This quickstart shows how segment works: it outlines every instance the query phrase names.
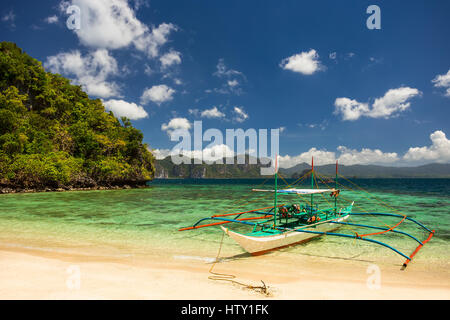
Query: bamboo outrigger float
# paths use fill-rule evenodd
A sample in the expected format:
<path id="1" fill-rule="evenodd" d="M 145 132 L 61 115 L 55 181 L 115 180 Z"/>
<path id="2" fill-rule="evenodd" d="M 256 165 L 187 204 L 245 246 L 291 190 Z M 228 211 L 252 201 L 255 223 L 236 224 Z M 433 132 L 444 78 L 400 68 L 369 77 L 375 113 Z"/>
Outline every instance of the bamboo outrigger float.
<path id="1" fill-rule="evenodd" d="M 346 207 L 338 209 L 338 198 L 341 191 L 338 187 L 338 165 L 336 161 L 336 176 L 334 180 L 335 187 L 326 189 L 314 188 L 315 173 L 314 168 L 314 162 L 312 158 L 311 181 L 311 189 L 290 188 L 284 189 L 278 189 L 278 173 L 276 160 L 274 180 L 275 189 L 252 189 L 253 192 L 265 192 L 274 194 L 274 206 L 260 208 L 241 212 L 215 215 L 199 220 L 192 226 L 179 229 L 179 231 L 184 231 L 213 226 L 220 226 L 223 231 L 233 239 L 245 250 L 253 255 L 259 255 L 274 250 L 304 242 L 323 235 L 356 239 L 385 247 L 406 259 L 402 266 L 403 270 L 422 247 L 431 239 L 435 232 L 418 221 L 403 214 L 385 213 L 352 212 L 354 201 Z M 387 233 L 393 233 L 408 237 L 418 243 L 417 247 L 409 256 L 388 244 L 368 237 Z M 385 227 L 348 222 L 353 217 L 384 217 L 399 218 L 400 220 L 396 225 L 392 226 L 385 225 Z M 397 230 L 397 227 L 407 221 L 411 222 L 429 234 L 426 240 L 422 241 L 409 233 Z M 283 195 L 311 196 L 308 204 L 303 203 L 287 205 L 278 203 L 278 197 Z M 318 206 L 314 204 L 314 196 L 328 194 L 334 201 L 334 206 L 319 210 Z M 362 234 L 354 231 L 350 234 L 335 232 L 342 226 L 347 226 L 352 228 L 373 229 L 377 232 Z M 245 233 L 239 233 L 221 225 L 235 223 L 252 227 L 252 231 Z M 208 224 L 201 224 L 209 220 L 216 221 Z M 252 214 L 252 217 L 241 217 L 246 214 Z"/>

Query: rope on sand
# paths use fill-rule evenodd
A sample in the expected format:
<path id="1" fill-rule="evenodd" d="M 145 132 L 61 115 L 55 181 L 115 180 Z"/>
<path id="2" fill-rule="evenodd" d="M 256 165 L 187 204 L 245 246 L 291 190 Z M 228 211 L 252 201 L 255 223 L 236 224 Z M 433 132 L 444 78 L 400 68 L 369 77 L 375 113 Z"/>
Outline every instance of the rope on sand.
<path id="1" fill-rule="evenodd" d="M 236 277 L 236 275 L 213 272 L 215 266 L 219 260 L 224 238 L 224 234 L 223 232 L 218 252 L 216 258 L 209 271 L 209 273 L 213 275 L 207 278 L 215 281 L 227 281 L 241 286 L 246 289 L 252 290 L 258 293 L 262 294 L 266 296 L 271 296 L 271 292 L 269 290 L 269 286 L 266 285 L 262 279 L 262 286 L 255 286 L 247 284 L 234 280 Z"/>

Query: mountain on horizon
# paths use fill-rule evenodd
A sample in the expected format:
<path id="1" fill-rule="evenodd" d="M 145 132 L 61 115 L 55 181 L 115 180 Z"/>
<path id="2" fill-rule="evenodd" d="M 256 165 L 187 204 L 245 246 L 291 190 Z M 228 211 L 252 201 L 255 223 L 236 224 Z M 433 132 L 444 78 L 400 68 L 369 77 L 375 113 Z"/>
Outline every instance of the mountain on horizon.
<path id="1" fill-rule="evenodd" d="M 155 161 L 156 171 L 155 178 L 263 178 L 260 173 L 260 169 L 265 166 L 258 160 L 256 164 L 249 164 L 249 157 L 247 154 L 245 164 L 237 164 L 236 157 L 234 157 L 234 164 L 226 164 L 226 158 L 223 159 L 223 164 L 209 163 L 204 161 L 200 164 L 194 164 L 194 159 L 190 158 L 186 158 L 188 164 L 175 165 L 169 157 Z M 414 167 L 394 167 L 375 165 L 339 165 L 339 175 L 355 178 L 450 178 L 450 164 L 433 163 Z M 310 164 L 305 163 L 301 163 L 289 168 L 280 168 L 279 171 L 285 177 L 290 178 L 312 168 Z M 335 164 L 329 164 L 327 165 L 315 166 L 315 170 L 322 175 L 331 178 L 335 176 Z"/>

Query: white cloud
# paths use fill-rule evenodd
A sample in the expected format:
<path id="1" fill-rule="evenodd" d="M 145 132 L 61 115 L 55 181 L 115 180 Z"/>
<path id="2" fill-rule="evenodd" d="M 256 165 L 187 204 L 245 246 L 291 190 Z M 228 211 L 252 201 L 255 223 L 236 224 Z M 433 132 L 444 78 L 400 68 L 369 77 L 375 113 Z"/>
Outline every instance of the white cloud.
<path id="1" fill-rule="evenodd" d="M 225 59 L 221 58 L 216 66 L 216 72 L 213 73 L 214 76 L 221 77 L 241 76 L 243 76 L 243 73 L 239 71 L 231 69 L 228 69 L 224 62 L 224 60 Z"/>
<path id="2" fill-rule="evenodd" d="M 72 52 L 60 53 L 57 55 L 48 57 L 44 65 L 48 69 L 53 72 L 69 76 L 76 76 L 73 80 L 75 83 L 81 85 L 88 94 L 102 98 L 106 98 L 120 95 L 118 85 L 114 82 L 108 81 L 108 78 L 118 74 L 118 68 L 116 59 L 111 56 L 107 50 L 103 49 L 99 49 L 84 56 L 77 50 Z"/>
<path id="3" fill-rule="evenodd" d="M 306 124 L 299 123 L 298 126 L 301 127 L 306 127 L 312 129 L 319 129 L 324 130 L 328 127 L 329 123 L 330 122 L 326 119 L 325 119 L 318 123 L 304 123 Z"/>
<path id="4" fill-rule="evenodd" d="M 150 57 L 156 57 L 159 52 L 159 48 L 168 42 L 168 37 L 172 31 L 177 31 L 178 29 L 176 26 L 170 23 L 161 23 L 158 27 L 153 29 L 150 34 L 147 35 L 135 43 L 135 44 L 138 49 L 145 50 Z"/>
<path id="5" fill-rule="evenodd" d="M 176 91 L 168 86 L 163 84 L 164 85 L 157 85 L 150 88 L 145 89 L 141 97 L 141 104 L 147 104 L 151 101 L 159 105 L 164 102 L 170 101 L 173 99 L 173 95 Z"/>
<path id="6" fill-rule="evenodd" d="M 245 75 L 241 72 L 236 70 L 230 69 L 224 64 L 224 59 L 220 58 L 217 65 L 216 70 L 213 75 L 219 78 L 225 78 L 226 80 L 220 88 L 215 88 L 212 90 L 209 89 L 204 92 L 210 93 L 214 91 L 214 92 L 222 94 L 232 94 L 241 95 L 243 92 L 241 85 L 241 83 L 246 81 Z"/>
<path id="7" fill-rule="evenodd" d="M 370 117 L 377 118 L 383 117 L 384 118 L 389 118 L 390 116 L 403 111 L 410 107 L 410 102 L 406 102 L 410 99 L 421 94 L 418 89 L 407 87 L 403 87 L 395 89 L 389 89 L 383 97 L 375 99 L 370 113 Z"/>
<path id="8" fill-rule="evenodd" d="M 433 162 L 446 163 L 450 163 L 450 141 L 442 131 L 436 131 L 429 136 L 433 144 L 428 147 L 420 147 L 410 148 L 403 157 L 394 152 L 384 152 L 378 149 L 363 148 L 360 150 L 353 149 L 343 146 L 339 146 L 335 151 L 321 150 L 316 148 L 312 148 L 307 151 L 295 156 L 286 155 L 278 157 L 280 167 L 287 168 L 294 166 L 301 163 L 311 163 L 312 156 L 314 159 L 314 164 L 319 165 L 333 164 L 338 160 L 340 164 L 345 165 L 365 164 L 386 165 L 403 165 L 420 164 Z M 200 150 L 186 151 L 185 149 L 180 153 L 191 158 L 195 158 L 213 161 L 221 158 L 225 156 L 230 157 L 235 155 L 236 153 L 226 145 L 220 144 Z M 164 158 L 172 154 L 179 155 L 181 150 L 174 150 L 162 149 L 155 152 L 159 158 Z M 182 128 L 186 130 L 190 128 L 190 124 L 184 119 L 170 125 L 174 128 Z"/>
<path id="9" fill-rule="evenodd" d="M 400 88 L 388 90 L 383 97 L 377 98 L 370 108 L 368 103 L 363 103 L 347 98 L 337 98 L 335 101 L 335 109 L 334 114 L 341 115 L 343 120 L 349 120 L 351 121 L 356 120 L 363 116 L 374 118 L 383 118 L 387 119 L 393 117 L 406 110 L 411 106 L 409 100 L 414 97 L 422 95 L 418 89 L 407 87 L 400 87 Z"/>
<path id="10" fill-rule="evenodd" d="M 13 10 L 10 10 L 8 13 L 3 16 L 2 15 L 1 21 L 7 23 L 9 23 L 9 25 L 11 28 L 15 28 L 16 27 L 15 22 L 16 15 L 15 15 Z"/>
<path id="11" fill-rule="evenodd" d="M 294 156 L 287 155 L 283 156 L 279 155 L 279 166 L 283 168 L 288 168 L 300 163 L 311 163 L 312 156 L 313 158 L 314 156 L 315 164 L 320 165 L 329 164 L 335 162 L 336 158 L 335 157 L 335 153 L 325 150 L 320 150 L 315 148 L 311 148 L 311 149 L 298 155 Z"/>
<path id="12" fill-rule="evenodd" d="M 437 75 L 435 79 L 432 80 L 432 83 L 433 81 L 435 87 L 441 87 L 446 88 L 446 91 L 445 96 L 450 97 L 450 68 L 447 73 L 448 74 L 438 75 Z"/>
<path id="13" fill-rule="evenodd" d="M 355 120 L 359 119 L 363 115 L 369 113 L 369 107 L 367 103 L 361 103 L 355 100 L 343 97 L 345 98 L 337 98 L 335 101 L 335 114 L 341 114 L 343 120 Z"/>
<path id="14" fill-rule="evenodd" d="M 414 162 L 418 162 L 429 161 L 443 163 L 450 163 L 450 140 L 446 138 L 446 134 L 442 131 L 439 130 L 432 133 L 430 137 L 432 145 L 428 147 L 427 146 L 421 147 L 413 147 L 409 149 L 403 158 L 408 161 Z"/>
<path id="15" fill-rule="evenodd" d="M 354 149 L 350 149 L 344 146 L 339 146 L 337 149 L 340 153 L 338 160 L 340 164 L 341 163 L 345 165 L 362 164 L 390 164 L 395 162 L 399 160 L 397 153 L 385 153 L 378 149 L 374 149 L 364 148 L 359 151 Z"/>
<path id="16" fill-rule="evenodd" d="M 313 156 L 315 164 L 321 165 L 334 163 L 337 159 L 340 164 L 347 165 L 363 164 L 388 165 L 414 165 L 437 162 L 438 163 L 450 163 L 450 142 L 443 131 L 438 130 L 432 133 L 430 137 L 432 143 L 431 146 L 417 147 L 412 147 L 402 156 L 395 152 L 384 152 L 378 149 L 363 148 L 360 150 L 353 149 L 343 146 L 339 146 L 336 151 L 320 150 L 316 148 L 312 148 L 308 151 L 295 156 L 286 155 L 279 157 L 280 167 L 287 168 L 294 166 L 300 163 L 310 163 Z"/>
<path id="17" fill-rule="evenodd" d="M 332 52 L 329 54 L 329 58 L 333 60 L 335 60 L 337 57 L 337 53 L 336 52 Z"/>
<path id="18" fill-rule="evenodd" d="M 55 15 L 51 16 L 50 16 L 44 19 L 45 22 L 49 24 L 54 24 L 58 22 L 59 20 L 57 16 Z"/>
<path id="19" fill-rule="evenodd" d="M 351 149 L 343 146 L 339 146 L 336 151 L 321 150 L 316 148 L 312 148 L 306 152 L 300 154 L 296 156 L 291 156 L 287 155 L 279 157 L 280 167 L 288 168 L 300 163 L 311 163 L 312 156 L 314 159 L 314 163 L 318 165 L 323 165 L 335 163 L 337 159 L 340 164 L 346 165 L 363 164 L 392 164 L 399 160 L 397 153 L 385 153 L 377 149 L 364 148 L 360 150 Z"/>
<path id="20" fill-rule="evenodd" d="M 249 116 L 248 115 L 242 107 L 234 107 L 233 113 L 234 111 L 235 116 L 234 120 L 241 123 L 248 119 Z"/>
<path id="21" fill-rule="evenodd" d="M 185 151 L 182 152 L 183 155 L 189 157 L 193 159 L 202 159 L 203 161 L 212 162 L 222 159 L 226 157 L 233 157 L 234 153 L 228 145 L 222 144 L 218 144 L 213 146 L 205 148 L 202 150 L 194 150 L 189 152 Z"/>
<path id="22" fill-rule="evenodd" d="M 137 19 L 134 11 L 126 0 L 72 0 L 71 2 L 67 1 L 61 1 L 60 8 L 64 13 L 70 4 L 80 7 L 82 20 L 80 29 L 74 30 L 83 45 L 95 48 L 117 49 L 134 45 L 136 49 L 144 52 L 150 57 L 156 57 L 159 53 L 159 48 L 167 42 L 169 34 L 177 29 L 176 25 L 164 23 L 152 29 Z"/>
<path id="23" fill-rule="evenodd" d="M 163 159 L 169 156 L 175 156 L 182 155 L 188 158 L 195 159 L 199 159 L 208 162 L 213 162 L 228 157 L 233 157 L 235 154 L 231 148 L 227 145 L 223 144 L 218 144 L 213 146 L 207 147 L 202 150 L 190 150 L 192 151 L 185 150 L 171 149 L 173 150 L 165 149 L 156 149 L 152 151 L 156 158 L 157 159 Z"/>
<path id="24" fill-rule="evenodd" d="M 229 80 L 227 83 L 229 87 L 235 87 L 240 84 L 239 83 L 237 80 Z"/>
<path id="25" fill-rule="evenodd" d="M 189 130 L 191 127 L 191 123 L 185 118 L 172 118 L 166 125 L 165 123 L 161 125 L 161 130 L 167 132 L 168 135 L 171 135 L 172 132 L 179 129 L 185 130 Z"/>
<path id="26" fill-rule="evenodd" d="M 134 8 L 135 10 L 139 10 L 140 7 L 145 6 L 143 7 L 148 7 L 150 6 L 149 1 L 150 0 L 134 0 Z"/>
<path id="27" fill-rule="evenodd" d="M 201 112 L 201 117 L 212 118 L 221 118 L 225 117 L 225 114 L 220 111 L 219 111 L 217 107 L 212 107 L 214 108 L 203 110 L 205 111 Z"/>
<path id="28" fill-rule="evenodd" d="M 160 57 L 160 61 L 161 63 L 162 69 L 165 69 L 173 65 L 180 64 L 181 64 L 181 54 L 182 53 L 175 51 L 172 50 Z"/>
<path id="29" fill-rule="evenodd" d="M 282 60 L 279 66 L 285 70 L 289 70 L 306 75 L 311 75 L 320 70 L 323 69 L 319 60 L 319 56 L 316 51 L 317 50 L 312 49 L 307 52 L 302 52 L 289 57 Z"/>
<path id="30" fill-rule="evenodd" d="M 148 117 L 147 113 L 142 106 L 140 106 L 134 103 L 130 103 L 123 100 L 119 100 L 111 99 L 103 102 L 105 106 L 106 110 L 113 112 L 115 116 L 119 118 L 123 116 L 128 118 L 132 120 L 135 120 Z"/>
<path id="31" fill-rule="evenodd" d="M 161 160 L 171 155 L 171 150 L 167 149 L 153 149 L 151 151 L 156 159 L 159 160 Z"/>

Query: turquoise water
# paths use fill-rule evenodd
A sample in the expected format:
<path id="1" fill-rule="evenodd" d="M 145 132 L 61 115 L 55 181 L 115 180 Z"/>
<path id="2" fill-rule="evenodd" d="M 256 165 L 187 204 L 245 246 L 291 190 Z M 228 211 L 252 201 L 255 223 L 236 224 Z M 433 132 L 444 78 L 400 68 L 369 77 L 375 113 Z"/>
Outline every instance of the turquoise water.
<path id="1" fill-rule="evenodd" d="M 208 259 L 215 256 L 221 237 L 218 227 L 206 228 L 199 230 L 179 232 L 178 228 L 191 225 L 200 218 L 219 213 L 241 211 L 273 205 L 269 194 L 250 192 L 252 188 L 260 187 L 263 180 L 250 180 L 157 180 L 150 183 L 150 187 L 143 189 L 16 194 L 0 195 L 0 242 L 3 246 L 31 248 L 52 251 L 88 253 L 92 252 L 125 257 L 129 255 L 163 255 L 173 257 L 189 256 Z M 338 205 L 343 207 L 355 200 L 354 212 L 400 212 L 419 220 L 437 232 L 417 257 L 423 261 L 430 260 L 448 263 L 450 256 L 449 244 L 450 234 L 450 179 L 361 179 L 353 181 L 371 194 L 358 190 L 343 190 Z M 284 254 L 325 256 L 376 260 L 383 259 L 398 262 L 403 260 L 385 248 L 355 241 L 327 236 L 292 248 L 283 249 Z M 410 239 L 396 235 L 381 235 L 374 239 L 388 242 L 408 254 L 418 245 Z M 391 226 L 399 222 L 399 218 L 374 218 L 370 220 L 354 217 L 352 222 Z M 238 255 L 243 253 L 242 249 L 227 237 L 224 243 L 224 255 Z M 411 223 L 404 223 L 399 230 L 410 232 L 422 240 L 428 235 Z M 298 202 L 298 198 L 290 196 L 279 197 L 282 203 Z M 330 200 L 315 195 L 315 202 L 325 207 Z M 343 228 L 342 232 L 351 233 L 355 230 Z M 268 181 L 261 187 L 271 187 Z M 343 186 L 357 188 L 351 183 Z"/>

